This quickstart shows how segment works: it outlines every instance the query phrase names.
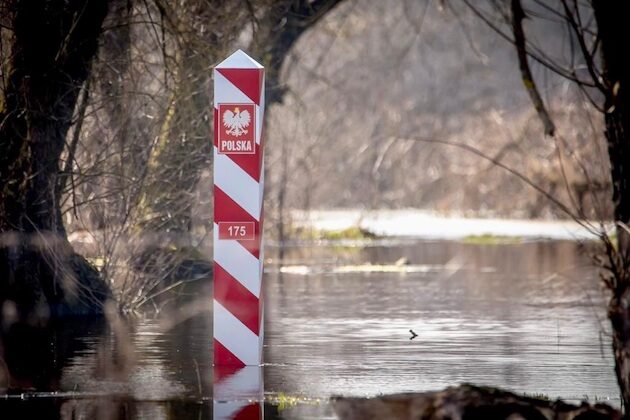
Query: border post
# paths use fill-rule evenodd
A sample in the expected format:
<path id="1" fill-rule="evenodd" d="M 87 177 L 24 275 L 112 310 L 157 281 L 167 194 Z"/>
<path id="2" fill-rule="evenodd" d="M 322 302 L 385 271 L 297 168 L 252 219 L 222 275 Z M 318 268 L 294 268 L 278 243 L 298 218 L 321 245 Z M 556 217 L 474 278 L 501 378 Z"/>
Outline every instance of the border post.
<path id="1" fill-rule="evenodd" d="M 258 366 L 262 364 L 263 334 L 263 302 L 262 295 L 263 247 L 262 240 L 264 173 L 263 144 L 262 138 L 264 115 L 264 68 L 242 51 L 238 50 L 214 68 L 214 240 L 213 365 L 218 366 Z"/>

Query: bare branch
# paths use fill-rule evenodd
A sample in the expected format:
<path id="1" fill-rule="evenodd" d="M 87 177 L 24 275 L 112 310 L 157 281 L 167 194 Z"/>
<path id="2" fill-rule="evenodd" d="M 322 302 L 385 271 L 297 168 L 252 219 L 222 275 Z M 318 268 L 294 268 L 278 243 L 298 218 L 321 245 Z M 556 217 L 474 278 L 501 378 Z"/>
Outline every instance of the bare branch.
<path id="1" fill-rule="evenodd" d="M 595 85 L 591 82 L 580 79 L 576 77 L 574 72 L 561 67 L 551 61 L 540 49 L 530 45 L 528 50 L 526 47 L 526 53 L 529 57 L 554 73 L 580 86 L 595 87 Z M 510 35 L 505 32 L 478 8 L 473 5 L 469 0 L 463 0 L 464 4 L 479 18 L 490 28 L 501 37 L 512 44 L 516 44 Z"/>
<path id="2" fill-rule="evenodd" d="M 68 146 L 68 151 L 63 170 L 59 176 L 56 193 L 58 199 L 60 198 L 61 194 L 66 188 L 68 177 L 71 175 L 73 166 L 75 159 L 75 155 L 81 132 L 88 104 L 89 96 L 90 82 L 91 78 L 88 77 L 83 87 L 83 91 L 79 101 L 77 121 L 74 128 L 72 140 Z"/>
<path id="3" fill-rule="evenodd" d="M 579 13 L 579 7 L 576 3 L 575 7 L 577 18 L 575 18 L 566 1 L 567 0 L 562 0 L 562 3 L 565 10 L 566 19 L 568 23 L 573 30 L 577 39 L 588 70 L 595 85 L 602 93 L 606 92 L 606 89 L 601 82 L 600 77 L 597 73 L 598 71 L 596 68 L 593 57 L 588 48 L 585 41 L 583 28 L 581 24 L 581 19 Z"/>
<path id="4" fill-rule="evenodd" d="M 522 79 L 523 83 L 544 126 L 545 134 L 550 136 L 554 136 L 555 130 L 555 126 L 545 107 L 532 76 L 527 59 L 526 42 L 525 36 L 522 25 L 522 21 L 525 16 L 520 0 L 512 0 L 511 4 L 512 8 L 512 27 L 514 38 L 514 43 L 516 47 Z"/>
<path id="5" fill-rule="evenodd" d="M 410 137 L 408 138 L 400 138 L 397 140 L 407 140 L 435 144 L 440 144 L 455 147 L 467 151 L 484 159 L 505 170 L 535 190 L 547 199 L 561 211 L 578 224 L 586 229 L 590 232 L 597 235 L 602 235 L 601 231 L 596 229 L 588 222 L 575 213 L 566 205 L 560 201 L 528 177 L 519 171 L 511 167 L 494 157 L 488 155 L 477 148 L 466 143 L 445 140 L 426 138 Z"/>

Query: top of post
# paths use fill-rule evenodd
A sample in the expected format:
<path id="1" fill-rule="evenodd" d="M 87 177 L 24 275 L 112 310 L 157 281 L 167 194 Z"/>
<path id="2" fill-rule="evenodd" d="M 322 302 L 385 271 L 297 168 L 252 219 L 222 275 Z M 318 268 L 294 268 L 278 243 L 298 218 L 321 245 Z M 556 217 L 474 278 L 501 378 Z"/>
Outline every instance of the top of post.
<path id="1" fill-rule="evenodd" d="M 224 60 L 215 67 L 218 69 L 263 69 L 264 67 L 244 52 L 239 49 Z"/>

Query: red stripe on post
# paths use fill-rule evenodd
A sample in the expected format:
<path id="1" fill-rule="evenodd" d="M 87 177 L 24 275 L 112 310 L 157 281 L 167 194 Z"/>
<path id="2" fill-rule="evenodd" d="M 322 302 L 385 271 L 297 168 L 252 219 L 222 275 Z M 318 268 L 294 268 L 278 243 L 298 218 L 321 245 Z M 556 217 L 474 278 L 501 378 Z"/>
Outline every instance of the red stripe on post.
<path id="1" fill-rule="evenodd" d="M 260 223 L 254 218 L 216 185 L 214 187 L 214 217 L 215 223 L 224 222 L 254 222 L 254 240 L 239 240 L 238 242 L 251 253 L 254 257 L 259 258 L 260 252 L 261 237 L 260 232 Z"/>
<path id="2" fill-rule="evenodd" d="M 243 408 L 234 415 L 232 419 L 235 420 L 251 420 L 262 419 L 262 411 L 263 407 L 262 407 L 261 403 L 251 403 Z"/>
<path id="3" fill-rule="evenodd" d="M 256 181 L 259 182 L 261 174 L 261 158 L 262 154 L 260 151 L 260 145 L 255 144 L 254 148 L 255 150 L 255 154 L 231 154 L 227 156 L 238 165 L 242 169 Z"/>
<path id="4" fill-rule="evenodd" d="M 263 69 L 231 68 L 217 68 L 216 70 L 254 102 L 255 104 L 260 105 L 261 90 L 263 79 Z"/>
<path id="5" fill-rule="evenodd" d="M 246 365 L 225 347 L 215 338 L 213 339 L 214 363 L 216 365 L 227 365 L 239 367 L 243 367 Z"/>
<path id="6" fill-rule="evenodd" d="M 259 299 L 246 288 L 236 279 L 215 262 L 214 265 L 214 298 L 232 314 L 255 334 L 259 336 L 260 326 L 260 322 Z"/>

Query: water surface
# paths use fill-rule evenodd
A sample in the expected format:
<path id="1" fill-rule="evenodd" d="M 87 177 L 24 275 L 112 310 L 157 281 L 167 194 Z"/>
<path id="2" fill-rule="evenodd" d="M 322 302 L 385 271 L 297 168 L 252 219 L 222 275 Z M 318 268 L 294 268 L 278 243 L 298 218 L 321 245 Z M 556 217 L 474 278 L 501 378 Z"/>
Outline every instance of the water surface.
<path id="1" fill-rule="evenodd" d="M 603 293 L 589 259 L 581 246 L 573 242 L 552 241 L 497 245 L 476 245 L 445 241 L 377 241 L 362 247 L 295 243 L 288 248 L 283 264 L 273 257 L 277 250 L 269 246 L 264 288 L 266 300 L 265 364 L 262 371 L 266 418 L 335 418 L 327 399 L 333 395 L 373 396 L 386 393 L 435 390 L 465 382 L 503 387 L 515 391 L 573 400 L 588 398 L 619 404 Z M 20 331 L 3 340 L 4 374 L 0 374 L 0 387 L 4 388 L 0 408 L 5 414 L 20 410 L 20 418 L 91 418 L 124 419 L 211 418 L 218 405 L 245 401 L 252 396 L 219 397 L 213 384 L 214 372 L 211 365 L 211 283 L 198 280 L 153 307 L 161 309 L 130 320 L 109 322 L 80 320 L 31 331 Z M 419 335 L 411 341 L 410 328 Z"/>

